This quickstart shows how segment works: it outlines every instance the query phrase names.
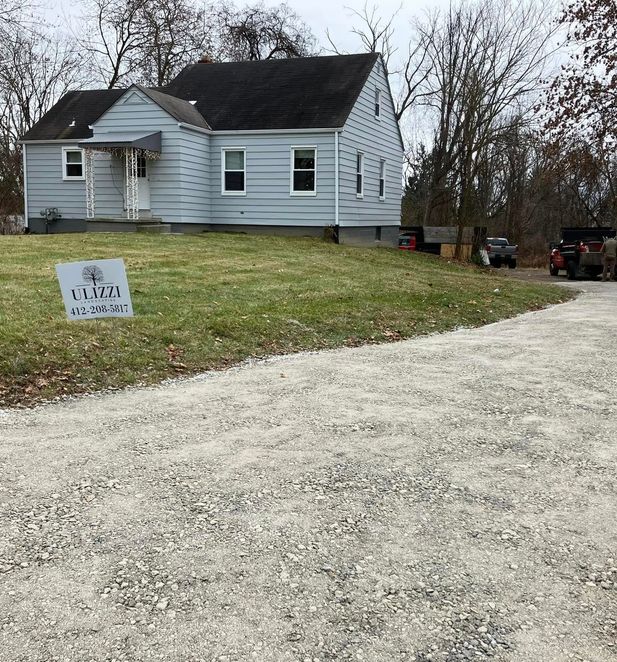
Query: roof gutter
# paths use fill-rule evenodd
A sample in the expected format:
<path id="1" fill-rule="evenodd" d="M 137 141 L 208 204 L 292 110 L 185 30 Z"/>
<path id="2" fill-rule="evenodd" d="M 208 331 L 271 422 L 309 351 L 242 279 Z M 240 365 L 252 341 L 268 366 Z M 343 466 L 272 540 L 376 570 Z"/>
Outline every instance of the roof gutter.
<path id="1" fill-rule="evenodd" d="M 22 139 L 17 141 L 17 144 L 23 145 L 30 144 L 62 144 L 60 143 L 69 144 L 75 144 L 79 141 L 84 139 L 82 138 L 67 138 L 63 139 L 51 139 L 29 140 L 24 140 Z"/>
<path id="2" fill-rule="evenodd" d="M 338 240 L 339 214 L 339 187 L 340 183 L 339 164 L 339 132 L 337 129 L 334 134 L 335 156 L 335 226 L 337 229 L 337 242 Z"/>
<path id="3" fill-rule="evenodd" d="M 198 133 L 210 135 L 214 133 L 211 129 L 208 129 L 194 125 L 183 122 L 178 122 L 178 127 L 182 129 L 190 130 Z"/>
<path id="4" fill-rule="evenodd" d="M 27 165 L 26 148 L 26 144 L 23 144 L 22 150 L 23 168 L 23 184 L 24 206 L 24 219 L 25 227 L 28 228 L 29 227 L 28 218 L 28 199 L 27 176 Z"/>
<path id="5" fill-rule="evenodd" d="M 273 134 L 302 134 L 331 133 L 341 131 L 343 127 L 331 127 L 284 129 L 267 129 L 245 130 L 215 130 L 202 128 L 183 122 L 179 122 L 178 125 L 181 128 L 210 135 L 250 135 Z"/>

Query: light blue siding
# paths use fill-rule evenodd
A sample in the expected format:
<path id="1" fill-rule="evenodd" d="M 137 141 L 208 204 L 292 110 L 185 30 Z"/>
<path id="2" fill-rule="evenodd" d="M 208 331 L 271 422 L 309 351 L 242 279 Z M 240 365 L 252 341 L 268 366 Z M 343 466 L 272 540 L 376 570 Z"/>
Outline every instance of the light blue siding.
<path id="1" fill-rule="evenodd" d="M 75 142 L 49 144 L 28 144 L 26 150 L 28 185 L 28 207 L 30 216 L 38 216 L 41 209 L 56 206 L 64 219 L 84 219 L 86 214 L 85 182 L 82 180 L 68 181 L 63 180 L 62 166 L 62 147 L 77 147 Z M 95 191 L 96 215 L 113 217 L 122 216 L 124 200 L 124 175 L 123 166 L 120 160 L 104 153 L 94 153 Z"/>
<path id="2" fill-rule="evenodd" d="M 124 213 L 124 165 L 120 158 L 114 157 L 106 153 L 94 152 L 94 161 L 95 199 L 96 216 L 122 217 Z"/>
<path id="3" fill-rule="evenodd" d="M 62 146 L 76 146 L 75 142 L 66 143 L 28 144 L 26 151 L 27 188 L 28 194 L 27 206 L 30 217 L 39 217 L 39 211 L 49 207 L 57 207 L 64 218 L 69 219 L 84 219 L 86 211 L 85 184 L 83 180 L 63 181 L 63 167 Z"/>
<path id="4" fill-rule="evenodd" d="M 178 122 L 145 96 L 137 92 L 131 92 L 129 102 L 126 96 L 118 100 L 93 126 L 94 137 L 110 132 L 145 131 L 162 131 L 162 145 L 160 159 L 148 161 L 151 214 L 168 222 L 209 222 L 210 210 L 210 187 L 209 136 L 179 127 Z M 44 144 L 28 144 L 26 152 L 28 187 L 28 206 L 30 215 L 38 216 L 40 210 L 47 207 L 58 207 L 64 219 L 84 219 L 86 214 L 85 181 L 64 181 L 62 177 L 62 146 L 77 147 L 77 141 L 64 143 Z M 125 217 L 125 168 L 123 159 L 106 153 L 94 152 L 95 208 L 97 217 Z"/>
<path id="5" fill-rule="evenodd" d="M 161 131 L 162 135 L 160 159 L 148 162 L 151 209 L 153 216 L 162 218 L 168 222 L 183 222 L 182 209 L 182 190 L 181 186 L 182 158 L 181 144 L 183 132 L 177 121 L 146 96 L 133 90 L 122 97 L 94 123 L 93 132 L 95 137 L 110 132 L 128 132 Z M 116 205 L 123 205 L 123 197 L 118 193 L 116 197 Z M 104 209 L 99 209 L 97 204 L 96 215 L 103 214 Z M 98 198 L 98 184 L 95 179 L 97 200 Z"/>
<path id="6" fill-rule="evenodd" d="M 247 225 L 304 226 L 325 226 L 334 224 L 334 133 L 265 133 L 255 134 L 211 135 L 211 187 L 212 223 Z M 313 146 L 317 148 L 317 194 L 313 196 L 291 196 L 290 191 L 291 163 L 291 146 Z M 238 196 L 223 195 L 221 191 L 221 151 L 222 147 L 244 147 L 246 151 L 246 195 Z"/>
<path id="7" fill-rule="evenodd" d="M 210 135 L 189 129 L 182 128 L 178 136 L 180 154 L 181 206 L 182 220 L 186 223 L 209 223 L 211 218 L 210 185 L 211 176 L 210 165 Z"/>
<path id="8" fill-rule="evenodd" d="M 378 59 L 340 135 L 340 171 L 339 218 L 341 226 L 384 225 L 400 225 L 402 185 L 403 149 L 401 143 L 393 105 L 382 63 Z M 356 160 L 358 151 L 364 152 L 364 197 L 359 200 L 356 195 Z M 379 169 L 382 158 L 386 161 L 386 192 L 385 201 L 379 200 Z M 375 89 L 381 89 L 381 108 L 380 119 L 375 118 Z"/>

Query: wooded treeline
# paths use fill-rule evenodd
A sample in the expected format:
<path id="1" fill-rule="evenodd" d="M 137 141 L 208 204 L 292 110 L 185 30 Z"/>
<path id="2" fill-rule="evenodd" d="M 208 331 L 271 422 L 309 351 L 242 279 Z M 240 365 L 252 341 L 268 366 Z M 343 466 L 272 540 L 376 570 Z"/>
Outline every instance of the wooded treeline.
<path id="1" fill-rule="evenodd" d="M 429 120 L 423 139 L 410 144 L 402 223 L 410 225 L 458 225 L 459 233 L 465 225 L 486 226 L 490 234 L 502 235 L 521 245 L 525 254 L 545 254 L 547 241 L 558 238 L 561 226 L 609 226 L 617 223 L 615 132 L 617 115 L 616 6 L 612 0 L 578 0 L 556 15 L 546 6 L 532 1 L 513 4 L 507 0 L 482 0 L 449 8 L 448 12 L 433 14 L 415 24 L 411 52 L 424 59 L 416 69 L 415 109 Z"/>
<path id="2" fill-rule="evenodd" d="M 613 0 L 575 0 L 559 11 L 532 0 L 459 0 L 444 11 L 429 11 L 407 25 L 405 34 L 395 33 L 395 17 L 382 16 L 377 7 L 355 11 L 352 31 L 358 41 L 354 51 L 381 51 L 388 69 L 397 105 L 396 111 L 408 144 L 403 203 L 403 225 L 480 225 L 517 242 L 527 251 L 541 253 L 564 225 L 617 225 L 616 169 L 617 83 L 617 9 Z M 322 48 L 300 16 L 284 4 L 269 8 L 260 3 L 238 6 L 226 0 L 199 5 L 196 0 L 84 0 L 73 24 L 50 25 L 36 10 L 10 0 L 0 10 L 0 213 L 17 213 L 21 208 L 21 156 L 18 140 L 68 89 L 124 87 L 136 81 L 154 87 L 166 84 L 185 65 L 204 57 L 216 61 L 277 58 L 341 52 L 331 34 Z"/>

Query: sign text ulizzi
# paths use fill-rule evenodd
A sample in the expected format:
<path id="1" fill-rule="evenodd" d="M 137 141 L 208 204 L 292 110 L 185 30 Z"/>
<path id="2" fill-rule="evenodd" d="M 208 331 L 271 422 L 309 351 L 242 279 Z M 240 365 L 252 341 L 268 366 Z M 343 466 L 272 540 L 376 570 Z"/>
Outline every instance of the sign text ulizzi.
<path id="1" fill-rule="evenodd" d="M 102 285 L 100 286 L 84 286 L 71 289 L 72 294 L 74 301 L 85 301 L 95 299 L 104 299 L 120 297 L 120 290 L 118 285 Z"/>

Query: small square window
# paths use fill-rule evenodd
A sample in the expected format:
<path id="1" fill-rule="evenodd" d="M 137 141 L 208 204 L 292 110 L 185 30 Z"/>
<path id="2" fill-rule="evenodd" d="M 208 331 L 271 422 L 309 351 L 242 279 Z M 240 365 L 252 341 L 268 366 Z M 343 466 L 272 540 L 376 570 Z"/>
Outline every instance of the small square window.
<path id="1" fill-rule="evenodd" d="M 244 148 L 240 149 L 222 148 L 222 194 L 227 195 L 244 195 L 246 192 L 246 156 Z"/>
<path id="2" fill-rule="evenodd" d="M 293 147 L 291 157 L 291 170 L 290 195 L 316 195 L 316 170 L 317 150 L 313 147 Z"/>
<path id="3" fill-rule="evenodd" d="M 79 180 L 84 179 L 83 152 L 79 149 L 63 148 L 62 152 L 63 156 L 63 179 L 68 180 Z"/>

